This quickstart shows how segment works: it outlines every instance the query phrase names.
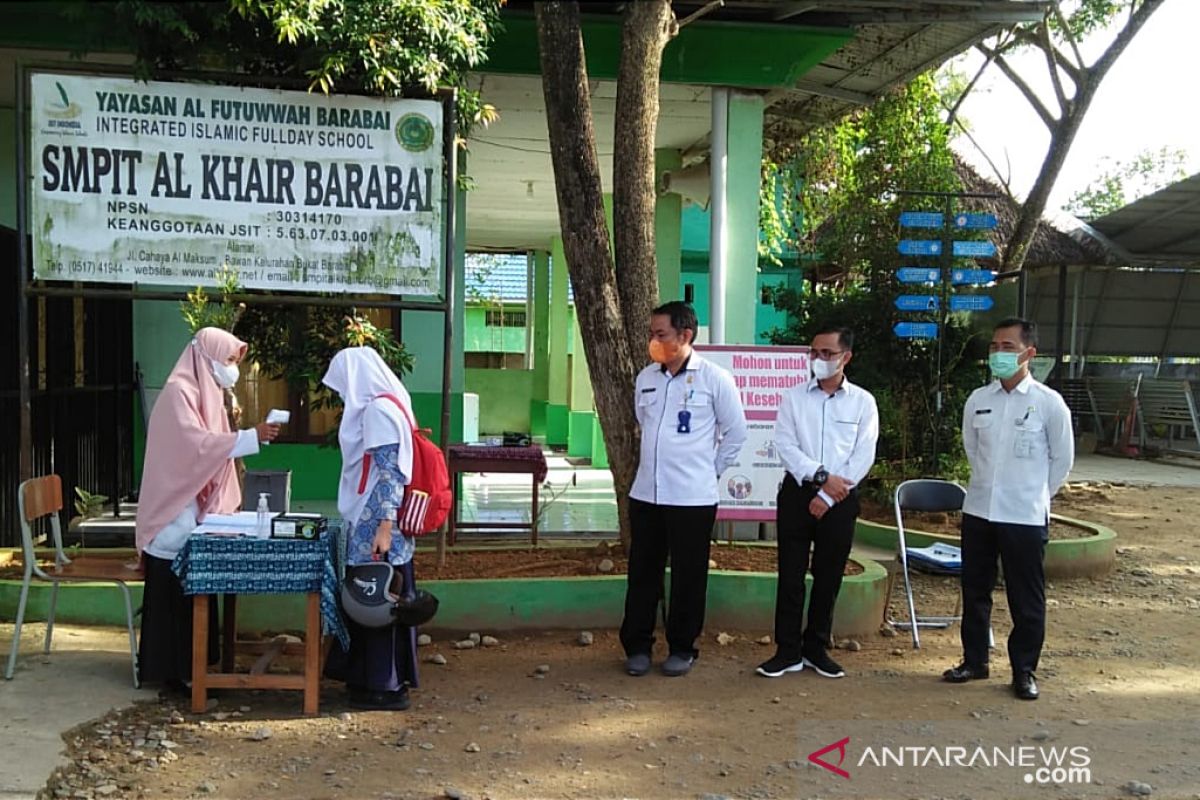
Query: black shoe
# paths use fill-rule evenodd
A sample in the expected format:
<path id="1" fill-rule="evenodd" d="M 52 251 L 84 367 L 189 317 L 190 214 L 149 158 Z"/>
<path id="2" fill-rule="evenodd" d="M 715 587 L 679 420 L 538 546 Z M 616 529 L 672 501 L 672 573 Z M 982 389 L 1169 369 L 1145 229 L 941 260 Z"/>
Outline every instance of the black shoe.
<path id="1" fill-rule="evenodd" d="M 406 710 L 410 704 L 407 689 L 402 689 L 398 691 L 368 691 L 352 690 L 349 699 L 349 705 L 354 708 L 364 710 Z"/>
<path id="2" fill-rule="evenodd" d="M 821 651 L 818 653 L 814 652 L 804 656 L 803 661 L 804 665 L 816 670 L 818 674 L 830 678 L 840 678 L 845 676 L 845 673 L 841 666 L 830 657 L 827 652 Z"/>
<path id="3" fill-rule="evenodd" d="M 630 676 L 639 677 L 644 676 L 650 670 L 651 664 L 651 656 L 647 653 L 635 653 L 627 657 L 625 664 L 626 671 Z"/>
<path id="4" fill-rule="evenodd" d="M 695 661 L 695 656 L 689 653 L 683 653 L 679 654 L 671 654 L 663 663 L 660 668 L 663 675 L 670 677 L 677 677 L 685 675 L 690 671 Z"/>
<path id="5" fill-rule="evenodd" d="M 1039 690 L 1033 674 L 1028 672 L 1020 674 L 1014 678 L 1013 685 L 1013 690 L 1016 697 L 1023 700 L 1037 700 L 1039 696 Z"/>
<path id="6" fill-rule="evenodd" d="M 798 672 L 802 671 L 804 667 L 804 659 L 783 656 L 777 655 L 759 665 L 755 671 L 760 675 L 770 678 L 780 677 L 787 673 Z"/>
<path id="7" fill-rule="evenodd" d="M 945 671 L 942 676 L 944 681 L 952 683 L 964 683 L 973 680 L 987 679 L 989 676 L 989 669 L 987 665 L 982 665 L 974 666 L 964 662 L 956 666 Z"/>

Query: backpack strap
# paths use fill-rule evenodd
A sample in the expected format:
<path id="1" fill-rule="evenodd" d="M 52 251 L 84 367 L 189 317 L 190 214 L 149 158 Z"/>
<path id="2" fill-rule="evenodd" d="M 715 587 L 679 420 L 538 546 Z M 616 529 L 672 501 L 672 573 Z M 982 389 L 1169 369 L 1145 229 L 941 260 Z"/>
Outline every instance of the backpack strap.
<path id="1" fill-rule="evenodd" d="M 377 396 L 377 398 L 386 398 L 395 404 L 400 410 L 405 417 L 412 430 L 416 432 L 416 427 L 410 414 L 398 397 L 392 394 L 385 393 Z M 362 471 L 358 491 L 359 495 L 364 493 L 368 482 L 371 465 L 371 459 L 364 456 Z"/>

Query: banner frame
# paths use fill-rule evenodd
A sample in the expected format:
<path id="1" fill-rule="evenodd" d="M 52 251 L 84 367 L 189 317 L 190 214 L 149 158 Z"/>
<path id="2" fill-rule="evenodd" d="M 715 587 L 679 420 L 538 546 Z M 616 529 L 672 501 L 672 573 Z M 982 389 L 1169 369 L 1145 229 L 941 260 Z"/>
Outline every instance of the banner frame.
<path id="1" fill-rule="evenodd" d="M 36 59 L 17 59 L 15 97 L 16 204 L 18 252 L 16 275 L 18 340 L 19 474 L 21 482 L 33 477 L 31 362 L 28 301 L 32 297 L 89 298 L 99 299 L 177 301 L 186 299 L 187 291 L 159 291 L 143 289 L 136 283 L 112 284 L 113 288 L 50 285 L 45 281 L 33 281 L 29 244 L 30 180 L 29 148 L 32 138 L 30 104 L 32 74 L 43 73 L 138 79 L 131 65 L 86 64 Z M 455 257 L 457 238 L 457 139 L 456 89 L 443 89 L 431 96 L 403 99 L 435 99 L 441 102 L 443 116 L 442 139 L 443 222 L 442 226 L 443 270 L 440 300 L 405 300 L 401 294 L 385 300 L 376 295 L 310 296 L 300 291 L 269 294 L 246 292 L 229 297 L 234 301 L 265 305 L 387 308 L 396 311 L 430 311 L 443 313 L 443 354 L 440 446 L 445 453 L 449 444 L 451 360 L 453 340 Z M 257 77 L 238 73 L 164 70 L 156 72 L 146 80 L 186 83 L 222 84 L 233 87 L 307 91 L 310 83 L 300 78 Z M 119 512 L 120 486 L 113 499 L 114 510 Z M 356 93 L 339 93 L 348 96 L 375 97 Z"/>

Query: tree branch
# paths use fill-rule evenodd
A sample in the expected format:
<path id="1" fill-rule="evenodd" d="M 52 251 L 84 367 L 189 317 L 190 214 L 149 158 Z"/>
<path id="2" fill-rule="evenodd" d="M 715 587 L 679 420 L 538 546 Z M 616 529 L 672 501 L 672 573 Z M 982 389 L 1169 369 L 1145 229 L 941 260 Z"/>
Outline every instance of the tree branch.
<path id="1" fill-rule="evenodd" d="M 968 84 L 953 106 L 949 109 L 946 124 L 948 127 L 954 124 L 957 120 L 958 113 L 962 105 L 965 100 L 973 90 L 982 76 L 993 61 L 993 57 L 985 57 L 985 60 L 975 75 Z"/>
<path id="2" fill-rule="evenodd" d="M 1065 116 L 1069 113 L 1071 101 L 1067 98 L 1059 73 L 1059 65 L 1056 57 L 1057 53 L 1050 39 L 1049 26 L 1044 23 L 1039 30 L 1040 40 L 1038 46 L 1043 52 L 1046 59 L 1049 74 L 1056 98 L 1059 104 L 1061 115 Z"/>
<path id="3" fill-rule="evenodd" d="M 1001 55 L 983 45 L 976 45 L 976 48 L 988 56 L 992 56 L 996 64 L 1022 94 L 1030 104 L 1046 126 L 1052 130 L 1059 121 L 1046 107 L 1028 84 Z"/>
<path id="4" fill-rule="evenodd" d="M 1061 10 L 1060 3 L 1056 1 L 1052 7 L 1052 12 L 1062 27 L 1064 32 L 1064 37 L 1070 45 L 1075 57 L 1075 61 L 1079 70 L 1086 70 L 1086 63 L 1079 48 L 1076 38 Z M 1078 84 L 1078 76 L 1075 79 Z"/>

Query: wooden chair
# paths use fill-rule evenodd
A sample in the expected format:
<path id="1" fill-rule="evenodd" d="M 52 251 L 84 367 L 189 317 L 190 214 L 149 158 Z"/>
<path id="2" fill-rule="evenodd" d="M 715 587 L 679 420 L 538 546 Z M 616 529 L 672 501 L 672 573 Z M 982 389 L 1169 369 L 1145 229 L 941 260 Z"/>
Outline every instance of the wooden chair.
<path id="1" fill-rule="evenodd" d="M 116 559 L 86 558 L 69 559 L 64 553 L 59 513 L 63 507 L 62 483 L 58 475 L 53 474 L 23 482 L 18 488 L 18 506 L 22 538 L 24 573 L 15 622 L 11 648 L 4 679 L 12 679 L 19 649 L 21 631 L 31 582 L 35 578 L 52 583 L 43 653 L 50 652 L 59 582 L 65 581 L 82 582 L 112 582 L 123 592 L 127 621 L 134 688 L 140 685 L 137 667 L 137 641 L 133 621 L 133 604 L 127 581 L 141 577 Z M 46 540 L 44 534 L 34 539 L 33 523 L 44 517 L 49 517 L 55 552 L 55 564 L 52 572 L 47 572 L 38 565 L 34 547 Z"/>

